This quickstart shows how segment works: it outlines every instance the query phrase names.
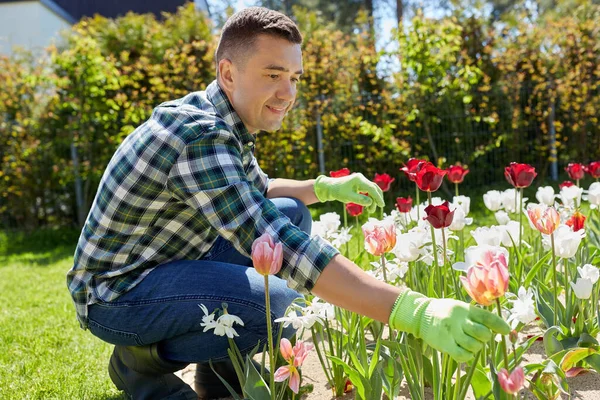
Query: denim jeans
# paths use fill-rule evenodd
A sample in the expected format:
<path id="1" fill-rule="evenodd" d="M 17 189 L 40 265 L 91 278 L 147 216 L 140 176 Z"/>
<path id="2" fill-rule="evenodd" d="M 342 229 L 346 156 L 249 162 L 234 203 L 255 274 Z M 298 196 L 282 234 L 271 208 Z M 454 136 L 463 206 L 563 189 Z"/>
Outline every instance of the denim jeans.
<path id="1" fill-rule="evenodd" d="M 261 350 L 267 339 L 264 278 L 251 267 L 251 260 L 241 254 L 226 240 L 219 238 L 206 256 L 199 260 L 178 260 L 158 266 L 136 286 L 115 300 L 108 303 L 97 303 L 89 306 L 89 329 L 94 335 L 107 342 L 117 345 L 146 345 L 159 342 L 159 350 L 162 356 L 169 360 L 187 362 L 219 361 L 227 358 L 228 341 L 226 336 L 215 336 L 212 331 L 204 332 L 201 323 L 203 313 L 199 305 L 204 304 L 210 313 L 216 308 L 221 308 L 223 302 L 228 303 L 228 313 L 240 316 L 245 326 L 233 325 L 240 336 L 234 339 L 238 347 L 243 353 L 249 352 L 261 341 Z M 269 290 L 271 302 L 271 317 L 275 335 L 280 327 L 273 320 L 284 316 L 287 307 L 301 295 L 287 286 L 285 281 L 274 276 L 269 276 Z M 292 198 L 276 198 L 271 200 L 292 223 L 304 231 L 310 233 L 312 218 L 304 203 Z M 295 333 L 291 325 L 282 332 L 285 337 L 290 337 Z"/>

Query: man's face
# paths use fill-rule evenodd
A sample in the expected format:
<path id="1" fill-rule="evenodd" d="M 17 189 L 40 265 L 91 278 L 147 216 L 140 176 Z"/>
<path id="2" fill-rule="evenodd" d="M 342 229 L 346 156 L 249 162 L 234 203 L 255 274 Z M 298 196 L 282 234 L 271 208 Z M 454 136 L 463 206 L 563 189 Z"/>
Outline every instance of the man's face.
<path id="1" fill-rule="evenodd" d="M 260 35 L 256 40 L 252 50 L 242 65 L 238 62 L 231 65 L 231 74 L 226 91 L 234 108 L 250 133 L 254 133 L 260 130 L 273 131 L 280 128 L 285 115 L 292 108 L 297 92 L 296 87 L 302 71 L 302 55 L 300 45 L 291 43 L 287 40 L 267 35 Z M 224 79 L 229 79 L 226 75 Z"/>

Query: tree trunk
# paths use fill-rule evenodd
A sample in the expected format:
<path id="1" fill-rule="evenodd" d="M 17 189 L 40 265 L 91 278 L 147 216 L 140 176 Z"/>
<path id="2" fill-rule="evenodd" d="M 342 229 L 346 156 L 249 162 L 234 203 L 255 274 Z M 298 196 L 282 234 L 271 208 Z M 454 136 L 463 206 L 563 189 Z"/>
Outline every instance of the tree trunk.
<path id="1" fill-rule="evenodd" d="M 402 23 L 403 19 L 403 0 L 396 0 L 396 10 L 397 22 L 399 26 Z"/>

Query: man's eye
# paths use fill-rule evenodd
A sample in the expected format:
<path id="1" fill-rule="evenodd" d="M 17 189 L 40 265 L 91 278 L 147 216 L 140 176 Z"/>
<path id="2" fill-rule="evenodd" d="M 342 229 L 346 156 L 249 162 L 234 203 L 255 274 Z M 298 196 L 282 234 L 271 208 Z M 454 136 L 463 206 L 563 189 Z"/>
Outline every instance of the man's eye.
<path id="1" fill-rule="evenodd" d="M 298 78 L 292 78 L 292 81 L 296 83 L 300 82 L 300 79 Z"/>
<path id="2" fill-rule="evenodd" d="M 277 74 L 271 74 L 268 76 L 272 79 L 278 79 L 279 77 L 279 75 Z"/>

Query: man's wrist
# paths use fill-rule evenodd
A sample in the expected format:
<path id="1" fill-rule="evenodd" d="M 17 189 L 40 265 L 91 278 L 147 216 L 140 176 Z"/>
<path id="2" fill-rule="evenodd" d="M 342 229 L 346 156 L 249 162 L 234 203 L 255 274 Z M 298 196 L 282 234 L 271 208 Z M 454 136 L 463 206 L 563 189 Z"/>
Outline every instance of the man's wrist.
<path id="1" fill-rule="evenodd" d="M 416 337 L 420 337 L 420 324 L 426 307 L 431 300 L 421 293 L 406 289 L 397 298 L 392 308 L 389 319 L 389 324 L 393 329 L 397 329 L 415 335 Z"/>
<path id="2" fill-rule="evenodd" d="M 315 180 L 313 187 L 314 192 L 315 196 L 319 201 L 320 202 L 325 202 L 328 200 L 326 191 L 327 192 L 325 184 L 321 181 L 328 178 L 324 175 L 319 175 Z"/>

